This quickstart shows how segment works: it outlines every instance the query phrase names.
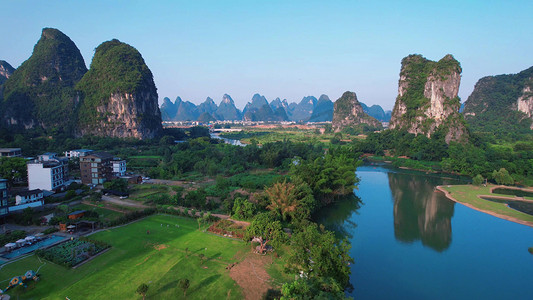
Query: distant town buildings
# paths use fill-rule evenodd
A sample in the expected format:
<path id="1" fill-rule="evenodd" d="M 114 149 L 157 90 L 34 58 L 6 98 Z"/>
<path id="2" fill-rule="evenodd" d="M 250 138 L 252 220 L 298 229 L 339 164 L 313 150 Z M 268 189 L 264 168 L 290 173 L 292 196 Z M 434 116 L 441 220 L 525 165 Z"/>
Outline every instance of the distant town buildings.
<path id="1" fill-rule="evenodd" d="M 83 184 L 102 184 L 106 181 L 125 175 L 126 171 L 126 161 L 114 157 L 110 154 L 105 152 L 94 152 L 86 156 L 80 157 L 80 163 L 81 179 Z"/>
<path id="2" fill-rule="evenodd" d="M 8 206 L 8 201 L 7 184 L 7 180 L 5 179 L 0 179 L 0 216 L 4 216 L 8 214 L 9 211 Z"/>
<path id="3" fill-rule="evenodd" d="M 77 158 L 86 156 L 94 152 L 93 150 L 85 149 L 77 149 L 75 150 L 66 151 L 65 153 L 65 156 L 70 159 L 70 158 L 74 158 L 77 157 Z"/>
<path id="4" fill-rule="evenodd" d="M 0 148 L 0 157 L 21 157 L 22 154 L 21 149 L 22 148 Z"/>

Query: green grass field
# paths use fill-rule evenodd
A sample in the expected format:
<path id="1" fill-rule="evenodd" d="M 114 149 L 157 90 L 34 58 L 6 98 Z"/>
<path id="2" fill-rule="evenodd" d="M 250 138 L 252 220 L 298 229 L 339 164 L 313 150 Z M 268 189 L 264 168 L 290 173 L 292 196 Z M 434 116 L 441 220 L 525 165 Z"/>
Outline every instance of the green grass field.
<path id="1" fill-rule="evenodd" d="M 515 210 L 508 207 L 503 203 L 499 203 L 482 199 L 477 196 L 480 195 L 490 195 L 506 197 L 513 199 L 513 196 L 495 194 L 491 194 L 490 190 L 492 185 L 486 186 L 488 187 L 468 185 L 451 185 L 442 187 L 449 192 L 451 196 L 460 202 L 467 203 L 479 209 L 493 212 L 501 215 L 510 217 L 529 222 L 533 222 L 533 216 Z"/>
<path id="2" fill-rule="evenodd" d="M 195 220 L 163 215 L 156 215 L 123 227 L 103 231 L 93 235 L 89 238 L 105 241 L 113 245 L 110 250 L 75 269 L 69 269 L 47 262 L 43 264 L 35 255 L 5 266 L 0 271 L 0 287 L 6 287 L 9 279 L 30 269 L 36 270 L 40 267 L 41 281 L 32 283 L 25 289 L 18 287 L 7 292 L 14 297 L 19 295 L 21 299 L 81 299 L 142 299 L 135 291 L 142 282 L 149 285 L 147 299 L 183 299 L 183 293 L 178 286 L 178 281 L 182 278 L 188 278 L 191 284 L 187 292 L 187 299 L 242 299 L 241 288 L 230 278 L 229 273 L 225 268 L 231 262 L 239 261 L 250 248 L 241 241 L 225 238 L 198 231 L 198 226 Z M 206 255 L 207 260 L 200 260 L 200 254 Z M 185 251 L 188 247 L 188 258 Z"/>

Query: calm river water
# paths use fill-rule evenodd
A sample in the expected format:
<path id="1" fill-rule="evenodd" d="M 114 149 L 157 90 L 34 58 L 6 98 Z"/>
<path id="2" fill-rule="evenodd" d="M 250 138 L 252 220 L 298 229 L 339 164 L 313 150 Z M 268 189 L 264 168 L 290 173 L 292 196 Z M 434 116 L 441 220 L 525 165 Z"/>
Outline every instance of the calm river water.
<path id="1" fill-rule="evenodd" d="M 325 211 L 320 220 L 328 228 L 346 236 L 352 244 L 351 255 L 355 260 L 352 269 L 351 282 L 355 289 L 348 294 L 356 299 L 533 299 L 531 284 L 533 277 L 533 255 L 529 254 L 528 247 L 533 247 L 533 228 L 497 218 L 471 209 L 447 199 L 440 193 L 434 191 L 435 185 L 457 183 L 457 181 L 422 173 L 390 168 L 382 165 L 366 165 L 358 168 L 357 174 L 361 181 L 355 193 L 361 201 L 342 201 Z"/>

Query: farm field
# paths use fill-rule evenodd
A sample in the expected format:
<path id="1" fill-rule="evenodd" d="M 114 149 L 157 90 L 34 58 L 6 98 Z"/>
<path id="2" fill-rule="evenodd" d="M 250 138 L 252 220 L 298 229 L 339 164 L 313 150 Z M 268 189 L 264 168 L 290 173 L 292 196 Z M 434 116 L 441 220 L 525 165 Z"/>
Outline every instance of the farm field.
<path id="1" fill-rule="evenodd" d="M 178 281 L 183 278 L 189 279 L 190 286 L 186 293 L 187 299 L 205 299 L 207 294 L 211 299 L 242 299 L 242 289 L 229 277 L 229 271 L 224 268 L 229 264 L 240 261 L 251 249 L 241 241 L 221 237 L 199 231 L 196 220 L 164 215 L 156 215 L 123 227 L 102 231 L 90 236 L 91 239 L 103 241 L 113 245 L 110 250 L 75 269 L 69 269 L 40 259 L 34 255 L 3 267 L 0 271 L 0 285 L 3 289 L 13 276 L 23 274 L 29 269 L 36 270 L 40 267 L 41 280 L 37 283 L 31 282 L 25 290 L 20 287 L 10 290 L 7 294 L 24 299 L 113 299 L 142 299 L 135 291 L 140 284 L 146 283 L 149 287 L 146 297 L 150 299 L 183 299 L 183 292 L 178 286 Z"/>

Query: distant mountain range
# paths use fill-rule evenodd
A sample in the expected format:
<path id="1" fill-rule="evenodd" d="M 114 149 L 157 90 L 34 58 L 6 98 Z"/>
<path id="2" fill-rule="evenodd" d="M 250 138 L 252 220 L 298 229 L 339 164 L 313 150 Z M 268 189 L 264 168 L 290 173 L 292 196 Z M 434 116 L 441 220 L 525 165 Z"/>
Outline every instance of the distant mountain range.
<path id="1" fill-rule="evenodd" d="M 163 103 L 160 108 L 163 121 L 198 121 L 205 122 L 209 120 L 229 120 L 262 121 L 266 122 L 279 121 L 310 122 L 325 122 L 333 120 L 333 116 L 334 104 L 327 95 L 321 95 L 318 99 L 313 96 L 309 96 L 303 97 L 299 103 L 290 103 L 285 99 L 276 98 L 269 103 L 265 96 L 258 94 L 253 95 L 251 101 L 247 103 L 242 112 L 236 107 L 233 100 L 229 95 L 225 94 L 218 106 L 210 97 L 198 106 L 193 103 L 188 101 L 184 101 L 178 96 L 173 103 L 169 98 L 165 97 Z M 384 111 L 380 105 L 373 105 L 370 107 L 361 102 L 364 111 L 369 115 L 382 122 L 389 122 L 391 115 L 391 111 Z"/>

